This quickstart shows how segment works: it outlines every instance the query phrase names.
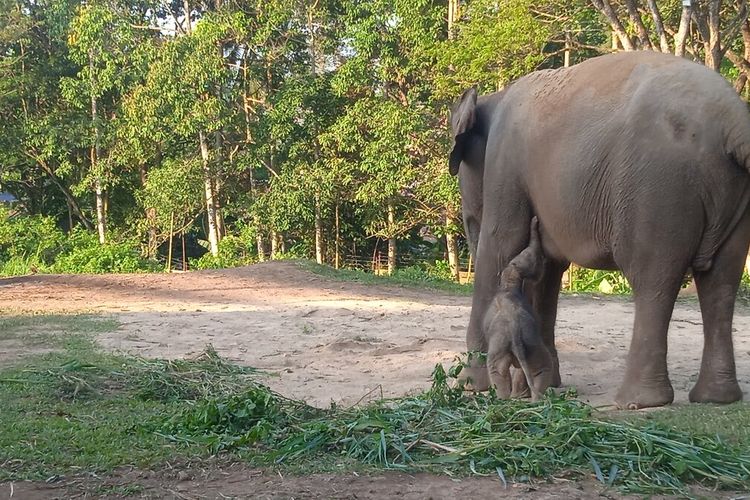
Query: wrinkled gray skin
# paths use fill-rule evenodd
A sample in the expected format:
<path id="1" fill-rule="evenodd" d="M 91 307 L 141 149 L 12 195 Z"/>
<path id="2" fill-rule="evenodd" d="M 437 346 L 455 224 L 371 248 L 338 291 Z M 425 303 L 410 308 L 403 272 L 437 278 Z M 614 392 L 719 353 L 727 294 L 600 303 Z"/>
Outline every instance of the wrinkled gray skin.
<path id="1" fill-rule="evenodd" d="M 467 336 L 468 351 L 486 351 L 487 342 L 482 333 L 483 318 L 498 289 L 498 273 L 528 244 L 528 225 L 533 215 L 539 216 L 545 263 L 542 280 L 527 292 L 540 321 L 541 335 L 554 360 L 553 385 L 560 385 L 554 330 L 561 275 L 570 261 L 592 269 L 621 269 L 634 290 L 635 318 L 625 377 L 615 399 L 619 407 L 632 409 L 669 404 L 674 399 L 666 364 L 668 326 L 683 276 L 692 267 L 704 323 L 704 347 L 699 377 L 689 396 L 691 401 L 729 403 L 743 398 L 736 377 L 732 339 L 732 322 L 734 302 L 750 240 L 750 174 L 750 115 L 739 97 L 720 75 L 698 64 L 677 57 L 648 51 L 619 53 L 597 57 L 571 67 L 532 73 L 498 93 L 478 98 L 473 88 L 465 92 L 451 114 L 454 143 L 450 156 L 450 171 L 459 175 L 465 227 L 476 258 L 475 288 Z M 489 388 L 487 368 L 476 364 L 463 371 L 478 391 Z"/>
<path id="2" fill-rule="evenodd" d="M 539 239 L 537 217 L 532 217 L 529 246 L 512 259 L 501 275 L 499 289 L 488 309 L 484 319 L 483 332 L 488 343 L 487 364 L 490 381 L 501 398 L 523 395 L 512 392 L 513 388 L 510 367 L 520 368 L 531 394 L 532 401 L 537 401 L 545 390 L 551 385 L 553 365 L 551 356 L 540 335 L 534 312 L 523 292 L 523 287 L 541 278 L 543 266 L 543 256 Z"/>

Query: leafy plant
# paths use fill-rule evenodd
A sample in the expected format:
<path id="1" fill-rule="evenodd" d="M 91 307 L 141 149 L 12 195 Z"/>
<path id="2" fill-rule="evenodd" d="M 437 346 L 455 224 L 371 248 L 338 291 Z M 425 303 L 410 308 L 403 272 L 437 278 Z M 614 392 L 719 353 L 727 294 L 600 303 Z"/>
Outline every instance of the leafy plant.
<path id="1" fill-rule="evenodd" d="M 615 271 L 592 270 L 576 266 L 572 266 L 569 270 L 570 290 L 576 292 L 600 292 L 610 294 L 632 294 L 632 288 L 622 273 Z"/>
<path id="2" fill-rule="evenodd" d="M 34 269 L 43 270 L 47 268 L 53 263 L 56 256 L 62 249 L 65 238 L 63 232 L 58 229 L 53 218 L 36 215 L 29 216 L 23 215 L 11 216 L 9 211 L 0 207 L 0 275 L 12 275 L 25 274 Z"/>
<path id="3" fill-rule="evenodd" d="M 197 269 L 215 269 L 235 267 L 248 265 L 254 262 L 248 243 L 239 237 L 227 235 L 219 243 L 219 252 L 217 256 L 213 256 L 210 252 L 206 253 L 193 263 L 193 267 Z"/>
<path id="4" fill-rule="evenodd" d="M 203 440 L 215 450 L 249 448 L 272 463 L 283 463 L 330 454 L 345 456 L 374 466 L 408 470 L 431 470 L 470 471 L 476 474 L 498 474 L 503 481 L 531 475 L 543 476 L 565 471 L 592 474 L 602 482 L 632 492 L 683 492 L 685 482 L 699 481 L 718 486 L 741 487 L 750 483 L 750 453 L 712 437 L 692 436 L 675 429 L 652 424 L 642 426 L 603 419 L 591 407 L 573 398 L 571 392 L 559 396 L 549 395 L 541 402 L 532 404 L 519 400 L 498 400 L 493 395 L 469 394 L 449 380 L 459 372 L 453 369 L 447 374 L 441 365 L 436 365 L 431 390 L 416 396 L 375 402 L 361 407 L 318 410 L 285 398 L 258 384 L 245 392 L 212 397 L 196 403 L 171 419 L 167 427 L 175 440 Z"/>

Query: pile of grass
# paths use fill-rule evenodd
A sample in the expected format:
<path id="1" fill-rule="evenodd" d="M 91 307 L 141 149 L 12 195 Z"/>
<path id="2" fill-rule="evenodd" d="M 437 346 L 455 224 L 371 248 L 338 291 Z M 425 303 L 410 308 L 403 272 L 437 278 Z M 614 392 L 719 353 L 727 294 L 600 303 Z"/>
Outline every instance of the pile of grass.
<path id="1" fill-rule="evenodd" d="M 603 483 L 636 493 L 684 492 L 686 483 L 697 482 L 719 488 L 740 488 L 750 486 L 750 452 L 714 437 L 694 436 L 654 424 L 644 426 L 598 418 L 594 409 L 569 395 L 551 396 L 536 404 L 515 400 L 500 400 L 491 395 L 469 395 L 453 385 L 439 364 L 434 370 L 432 389 L 418 396 L 375 402 L 362 407 L 319 410 L 281 396 L 260 384 L 242 393 L 208 398 L 196 402 L 165 422 L 165 435 L 173 440 L 204 443 L 214 451 L 250 449 L 269 463 L 287 464 L 329 456 L 346 457 L 365 464 L 391 469 L 497 475 L 502 482 L 566 473 L 592 474 Z"/>

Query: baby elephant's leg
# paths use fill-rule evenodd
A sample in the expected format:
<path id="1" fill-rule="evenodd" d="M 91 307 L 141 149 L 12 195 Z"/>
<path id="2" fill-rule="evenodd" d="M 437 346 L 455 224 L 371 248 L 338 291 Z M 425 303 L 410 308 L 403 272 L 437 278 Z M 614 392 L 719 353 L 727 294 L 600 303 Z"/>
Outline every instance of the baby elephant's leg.
<path id="1" fill-rule="evenodd" d="M 516 366 L 512 374 L 512 390 L 511 397 L 516 398 L 525 398 L 530 397 L 530 391 L 525 374 L 521 368 Z"/>
<path id="2" fill-rule="evenodd" d="M 495 356 L 491 357 L 488 366 L 490 380 L 498 396 L 503 399 L 507 399 L 511 396 L 512 388 L 512 384 L 510 371 L 511 361 L 511 355 L 509 354 L 502 356 Z"/>

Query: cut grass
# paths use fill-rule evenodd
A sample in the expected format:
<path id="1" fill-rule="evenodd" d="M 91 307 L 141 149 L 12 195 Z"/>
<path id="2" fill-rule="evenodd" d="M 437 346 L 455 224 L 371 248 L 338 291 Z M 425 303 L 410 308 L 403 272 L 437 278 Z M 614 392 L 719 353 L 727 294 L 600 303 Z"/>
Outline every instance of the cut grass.
<path id="1" fill-rule="evenodd" d="M 535 405 L 519 400 L 503 401 L 488 395 L 471 396 L 450 386 L 450 380 L 440 366 L 435 369 L 432 389 L 420 395 L 371 403 L 360 407 L 319 409 L 282 397 L 258 381 L 256 371 L 226 363 L 210 348 L 199 358 L 175 361 L 152 360 L 101 353 L 93 344 L 90 334 L 114 323 L 79 317 L 73 323 L 89 334 L 76 336 L 73 325 L 66 331 L 70 338 L 59 352 L 25 359 L 25 366 L 0 370 L 0 480 L 41 479 L 80 472 L 104 473 L 124 464 L 150 468 L 171 461 L 205 457 L 218 453 L 294 472 L 390 469 L 444 473 L 453 475 L 490 474 L 502 481 L 527 481 L 532 477 L 564 473 L 593 476 L 606 485 L 641 493 L 685 493 L 687 483 L 698 482 L 709 486 L 742 489 L 750 488 L 750 413 L 746 405 L 677 407 L 645 414 L 603 414 L 569 397 L 549 397 Z M 16 318 L 16 333 L 23 333 L 23 327 L 46 330 L 44 321 L 38 317 L 28 324 Z M 48 325 L 59 324 L 59 317 L 50 317 Z"/>
<path id="2" fill-rule="evenodd" d="M 750 453 L 745 445 L 735 445 L 705 434 L 692 435 L 687 432 L 654 423 L 639 425 L 604 418 L 590 407 L 568 397 L 549 397 L 536 405 L 516 400 L 499 400 L 489 395 L 468 396 L 459 389 L 449 388 L 445 374 L 439 365 L 434 373 L 432 390 L 418 396 L 380 401 L 357 408 L 318 410 L 284 398 L 261 386 L 241 394 L 218 396 L 201 401 L 172 418 L 168 426 L 175 442 L 204 443 L 214 451 L 229 450 L 255 451 L 255 461 L 268 464 L 297 464 L 333 456 L 353 459 L 369 466 L 400 470 L 495 475 L 505 482 L 568 472 L 593 475 L 603 483 L 637 493 L 685 493 L 687 482 L 699 482 L 715 487 L 750 487 Z"/>

